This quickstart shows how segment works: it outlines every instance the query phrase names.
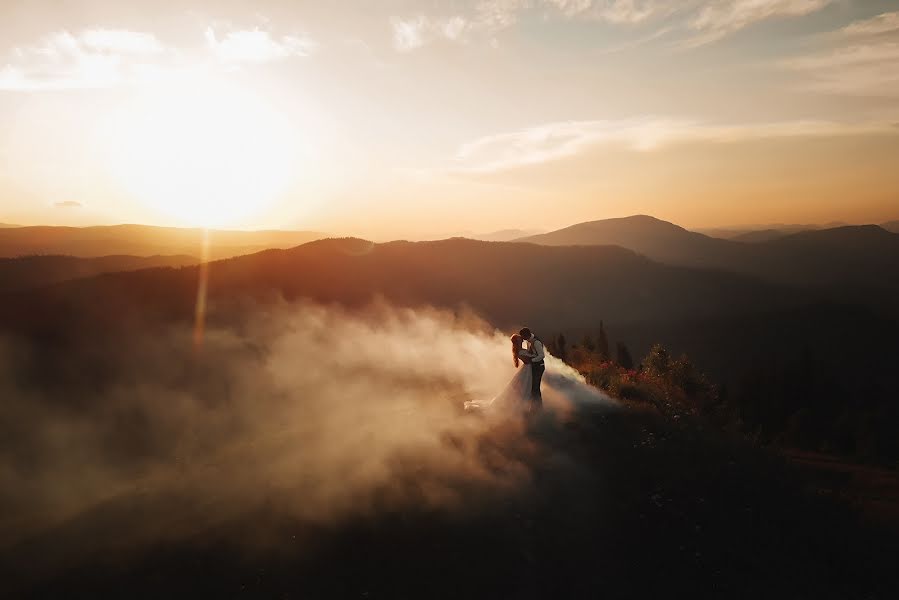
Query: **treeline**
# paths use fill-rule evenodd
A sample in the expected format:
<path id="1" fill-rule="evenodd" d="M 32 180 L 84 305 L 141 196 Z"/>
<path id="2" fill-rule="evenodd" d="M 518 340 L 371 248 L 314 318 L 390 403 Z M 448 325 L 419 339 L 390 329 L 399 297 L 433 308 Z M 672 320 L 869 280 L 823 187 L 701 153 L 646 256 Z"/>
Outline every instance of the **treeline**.
<path id="1" fill-rule="evenodd" d="M 579 364 L 584 362 L 607 361 L 614 359 L 617 364 L 627 369 L 634 369 L 634 363 L 630 350 L 623 342 L 616 342 L 614 358 L 610 349 L 610 345 L 603 321 L 600 321 L 598 333 L 595 338 L 588 333 L 583 336 L 579 344 L 570 344 L 563 334 L 558 334 L 546 342 L 546 346 L 553 355 L 571 364 Z"/>
<path id="2" fill-rule="evenodd" d="M 600 321 L 597 334 L 586 334 L 575 344 L 560 333 L 545 342 L 549 351 L 583 374 L 588 382 L 626 402 L 652 405 L 669 418 L 698 417 L 712 422 L 718 427 L 738 433 L 758 443 L 830 453 L 868 462 L 895 464 L 899 459 L 899 444 L 893 425 L 899 421 L 899 405 L 886 397 L 862 404 L 851 400 L 858 393 L 877 395 L 882 393 L 880 389 L 863 380 L 858 381 L 856 389 L 848 390 L 826 360 L 807 349 L 797 360 L 745 365 L 743 378 L 730 386 L 714 383 L 685 354 L 675 357 L 661 344 L 655 344 L 639 363 L 635 362 L 626 344 L 618 341 L 613 354 L 604 322 Z"/>

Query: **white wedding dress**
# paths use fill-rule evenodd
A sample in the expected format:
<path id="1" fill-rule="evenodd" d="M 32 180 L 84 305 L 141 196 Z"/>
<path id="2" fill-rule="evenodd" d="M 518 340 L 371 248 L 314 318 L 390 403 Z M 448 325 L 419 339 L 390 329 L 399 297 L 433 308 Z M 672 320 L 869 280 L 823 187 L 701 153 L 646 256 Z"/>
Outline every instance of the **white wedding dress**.
<path id="1" fill-rule="evenodd" d="M 522 362 L 515 374 L 501 393 L 489 401 L 467 401 L 464 406 L 466 411 L 481 411 L 493 413 L 510 413 L 526 411 L 529 407 L 529 399 L 533 378 L 532 370 L 530 364 Z M 533 356 L 523 349 L 519 351 L 519 358 L 529 358 Z"/>

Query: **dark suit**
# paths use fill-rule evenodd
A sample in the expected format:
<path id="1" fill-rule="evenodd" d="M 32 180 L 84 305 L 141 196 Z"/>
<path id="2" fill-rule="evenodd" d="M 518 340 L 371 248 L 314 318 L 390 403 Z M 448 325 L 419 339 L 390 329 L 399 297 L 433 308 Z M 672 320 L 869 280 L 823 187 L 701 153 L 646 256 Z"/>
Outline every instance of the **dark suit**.
<path id="1" fill-rule="evenodd" d="M 541 388 L 542 378 L 545 371 L 545 365 L 542 359 L 531 361 L 532 377 L 531 400 L 537 408 L 542 407 L 542 395 Z M 542 341 L 535 336 L 529 341 L 532 351 L 535 344 L 539 343 L 541 347 L 540 357 L 544 354 L 545 350 Z"/>

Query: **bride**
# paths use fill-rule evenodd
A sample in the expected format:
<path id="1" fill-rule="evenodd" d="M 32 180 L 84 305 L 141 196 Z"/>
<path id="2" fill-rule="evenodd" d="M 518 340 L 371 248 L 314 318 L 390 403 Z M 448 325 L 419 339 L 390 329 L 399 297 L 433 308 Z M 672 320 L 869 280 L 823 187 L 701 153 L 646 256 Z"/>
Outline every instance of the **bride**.
<path id="1" fill-rule="evenodd" d="M 518 370 L 504 389 L 499 395 L 488 401 L 467 401 L 464 406 L 466 411 L 510 412 L 515 410 L 526 411 L 529 407 L 528 398 L 532 384 L 532 370 L 530 366 L 531 359 L 536 355 L 523 347 L 523 336 L 516 334 L 511 337 L 513 363 Z M 524 362 L 524 368 L 518 367 Z"/>

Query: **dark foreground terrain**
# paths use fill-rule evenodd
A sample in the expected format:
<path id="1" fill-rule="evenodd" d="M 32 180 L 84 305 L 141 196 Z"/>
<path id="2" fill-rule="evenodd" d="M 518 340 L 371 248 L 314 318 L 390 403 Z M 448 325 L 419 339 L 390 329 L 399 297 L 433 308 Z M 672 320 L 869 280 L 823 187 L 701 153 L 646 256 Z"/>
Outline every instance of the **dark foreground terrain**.
<path id="1" fill-rule="evenodd" d="M 682 597 L 692 595 L 737 598 L 892 598 L 898 590 L 895 566 L 899 539 L 894 531 L 862 521 L 858 512 L 828 496 L 814 493 L 814 482 L 784 462 L 717 437 L 692 424 L 675 425 L 641 410 L 583 407 L 560 421 L 549 413 L 521 436 L 510 435 L 501 424 L 483 434 L 469 451 L 486 465 L 526 464 L 530 475 L 519 488 L 501 490 L 467 481 L 434 481 L 442 476 L 415 460 L 396 465 L 395 478 L 373 494 L 365 510 L 325 523 L 295 518 L 276 493 L 249 512 L 231 515 L 183 538 L 166 540 L 165 527 L 176 529 L 205 510 L 196 497 L 156 495 L 133 489 L 3 553 L 5 591 L 21 597 L 272 597 L 450 598 L 467 597 Z M 439 509 L 416 500 L 438 484 L 454 491 L 455 501 Z M 139 533 L 144 543 L 134 543 L 134 535 L 150 522 L 163 530 Z M 471 443 L 448 436 L 442 444 Z M 404 503 L 393 502 L 401 489 Z"/>
<path id="2" fill-rule="evenodd" d="M 870 308 L 851 310 L 796 289 L 720 272 L 668 267 L 615 247 L 560 248 L 460 241 L 374 245 L 358 240 L 332 240 L 210 264 L 206 318 L 196 316 L 199 269 L 191 267 L 111 274 L 0 295 L 0 596 L 14 598 L 172 598 L 225 597 L 294 598 L 585 598 L 589 597 L 898 598 L 894 435 L 867 435 L 868 467 L 815 455 L 778 455 L 773 438 L 712 424 L 693 411 L 667 412 L 650 403 L 612 401 L 560 363 L 553 364 L 544 386 L 548 409 L 540 419 L 493 419 L 462 414 L 462 400 L 495 395 L 512 375 L 506 331 L 527 323 L 542 331 L 633 322 L 679 351 L 692 343 L 749 373 L 754 392 L 732 410 L 741 419 L 756 412 L 800 411 L 829 424 L 843 410 L 843 429 L 856 433 L 855 413 L 888 434 L 895 430 L 895 320 Z M 511 302 L 508 291 L 537 265 L 542 293 Z M 815 348 L 794 375 L 779 382 L 775 366 L 808 344 Z M 831 338 L 810 334 L 826 325 Z"/>

